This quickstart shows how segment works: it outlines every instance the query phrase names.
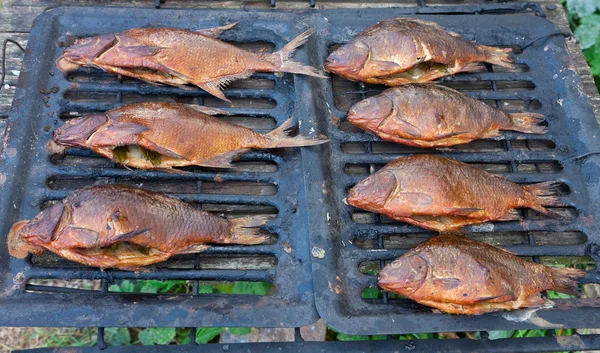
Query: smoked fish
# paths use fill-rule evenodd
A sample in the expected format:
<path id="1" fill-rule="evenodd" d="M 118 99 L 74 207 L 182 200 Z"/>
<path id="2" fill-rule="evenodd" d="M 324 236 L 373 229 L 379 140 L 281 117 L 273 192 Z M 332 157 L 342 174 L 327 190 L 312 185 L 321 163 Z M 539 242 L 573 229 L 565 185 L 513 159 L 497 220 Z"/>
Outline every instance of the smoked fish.
<path id="1" fill-rule="evenodd" d="M 368 28 L 330 54 L 325 62 L 325 70 L 353 81 L 394 86 L 409 83 L 429 82 L 439 78 L 465 71 L 471 71 L 478 68 L 477 62 L 485 62 L 508 68 L 513 68 L 512 60 L 509 56 L 511 49 L 500 49 L 476 44 L 462 38 L 456 33 L 447 31 L 436 23 L 412 18 L 394 18 L 384 20 Z"/>
<path id="2" fill-rule="evenodd" d="M 544 205 L 551 206 L 559 204 L 559 199 L 556 195 L 559 182 L 553 181 L 527 185 L 520 185 L 461 162 L 433 155 L 421 154 L 400 158 L 389 163 L 383 168 L 357 184 L 348 191 L 346 202 L 351 206 L 382 214 L 388 217 L 438 232 L 447 232 L 459 230 L 463 226 L 491 221 L 500 221 L 514 219 L 515 208 L 531 208 L 544 214 L 553 214 Z"/>
<path id="3" fill-rule="evenodd" d="M 505 250 L 457 234 L 442 234 L 422 243 L 384 267 L 378 275 L 378 283 L 381 288 L 407 297 L 421 304 L 436 308 L 446 313 L 476 315 L 497 311 L 552 306 L 552 301 L 541 296 L 540 291 L 551 290 L 573 295 L 578 295 L 577 283 L 574 279 L 584 275 L 584 271 L 568 268 L 553 268 L 527 261 Z"/>
<path id="4" fill-rule="evenodd" d="M 23 258 L 29 253 L 39 254 L 45 249 L 65 258 L 89 266 L 103 268 L 116 268 L 126 270 L 138 270 L 140 267 L 164 261 L 173 255 L 201 251 L 207 248 L 207 244 L 261 244 L 266 238 L 258 228 L 267 223 L 269 217 L 259 216 L 225 219 L 200 210 L 175 198 L 163 194 L 123 185 L 99 185 L 85 188 L 72 193 L 60 202 L 44 210 L 33 219 L 15 223 L 10 231 L 8 239 L 9 251 L 12 256 Z"/>
<path id="5" fill-rule="evenodd" d="M 149 102 L 127 105 L 102 113 L 84 116 L 70 120 L 53 132 L 53 138 L 46 147 L 50 153 L 61 153 L 68 147 L 79 147 L 88 148 L 103 156 L 129 167 L 177 172 L 173 167 L 196 166 L 219 168 L 231 168 L 232 158 L 251 149 L 278 148 L 315 145 L 325 143 L 326 139 L 307 138 L 302 136 L 292 137 L 287 136 L 288 130 L 292 128 L 293 120 L 289 119 L 278 128 L 267 134 L 257 133 L 250 129 L 229 123 L 212 116 L 210 114 L 229 114 L 228 112 L 201 106 L 161 102 Z"/>
<path id="6" fill-rule="evenodd" d="M 123 32 L 77 39 L 74 44 L 66 48 L 57 62 L 57 67 L 64 72 L 72 71 L 82 66 L 98 68 L 108 72 L 136 78 L 150 83 L 171 85 L 185 88 L 185 84 L 192 84 L 221 99 L 230 102 L 221 90 L 232 81 L 247 78 L 256 72 L 285 72 L 326 78 L 315 69 L 289 59 L 294 51 L 306 41 L 315 31 L 309 30 L 301 34 L 275 53 L 256 53 L 245 50 L 217 39 L 221 33 L 237 25 L 233 23 L 220 27 L 195 31 L 172 28 L 134 28 Z"/>
<path id="7" fill-rule="evenodd" d="M 546 127 L 538 125 L 544 119 L 543 115 L 534 113 L 507 113 L 445 86 L 430 84 L 407 84 L 401 86 L 390 88 L 377 95 L 358 102 L 348 112 L 347 118 L 353 125 L 370 132 L 387 141 L 418 147 L 441 147 L 467 143 L 477 139 L 499 137 L 501 130 L 510 130 L 527 133 L 542 134 L 547 132 Z"/>

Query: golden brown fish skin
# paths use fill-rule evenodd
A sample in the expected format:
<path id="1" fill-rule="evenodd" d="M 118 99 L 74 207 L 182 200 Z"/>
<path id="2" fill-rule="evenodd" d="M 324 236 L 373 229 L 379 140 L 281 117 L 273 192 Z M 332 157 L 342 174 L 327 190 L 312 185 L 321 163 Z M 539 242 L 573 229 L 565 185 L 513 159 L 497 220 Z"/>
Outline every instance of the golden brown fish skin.
<path id="1" fill-rule="evenodd" d="M 519 185 L 461 162 L 438 156 L 422 154 L 400 158 L 389 163 L 383 168 L 357 184 L 348 191 L 347 203 L 352 206 L 374 212 L 427 229 L 443 232 L 455 231 L 464 226 L 497 220 L 509 220 L 514 217 L 510 213 L 516 208 L 528 207 L 545 214 L 550 212 L 542 205 L 556 205 L 559 201 L 555 195 L 558 182 L 550 182 L 528 185 Z"/>
<path id="2" fill-rule="evenodd" d="M 113 73 L 136 78 L 148 82 L 179 86 L 187 84 L 193 84 L 222 99 L 229 102 L 221 90 L 228 83 L 235 80 L 249 77 L 256 72 L 289 72 L 325 78 L 313 68 L 293 61 L 288 58 L 297 47 L 303 44 L 313 32 L 309 30 L 294 39 L 278 52 L 272 53 L 253 53 L 216 39 L 223 31 L 232 28 L 235 24 L 199 31 L 192 31 L 173 28 L 136 28 L 123 32 L 79 39 L 73 45 L 66 49 L 56 65 L 63 71 L 69 71 L 81 66 L 95 67 Z"/>
<path id="3" fill-rule="evenodd" d="M 12 256 L 24 257 L 23 251 L 15 246 L 17 237 L 26 244 L 26 252 L 37 252 L 41 249 L 46 249 L 64 257 L 93 267 L 131 269 L 166 260 L 170 256 L 191 250 L 200 245 L 210 243 L 219 243 L 258 244 L 265 240 L 257 231 L 246 228 L 259 226 L 267 222 L 267 218 L 258 216 L 227 220 L 197 209 L 175 198 L 162 194 L 123 185 L 102 185 L 85 188 L 74 192 L 58 203 L 43 211 L 31 221 L 16 223 L 8 237 Z"/>
<path id="4" fill-rule="evenodd" d="M 495 311 L 552 305 L 551 301 L 541 297 L 540 292 L 547 290 L 553 290 L 574 295 L 578 293 L 577 284 L 572 278 L 584 276 L 584 272 L 576 269 L 553 268 L 527 261 L 509 252 L 463 236 L 447 234 L 437 236 L 417 246 L 384 268 L 378 275 L 378 283 L 381 288 L 407 297 L 419 303 L 433 307 L 448 313 L 477 315 Z"/>
<path id="5" fill-rule="evenodd" d="M 325 70 L 350 80 L 392 86 L 410 83 L 431 81 L 446 76 L 474 69 L 473 63 L 486 62 L 512 68 L 511 60 L 508 55 L 509 51 L 475 44 L 462 38 L 458 34 L 446 31 L 436 23 L 410 18 L 394 18 L 382 21 L 366 29 L 349 42 L 332 53 L 325 62 Z"/>
<path id="6" fill-rule="evenodd" d="M 60 152 L 63 147 L 70 146 L 88 148 L 108 158 L 115 160 L 114 146 L 139 146 L 162 155 L 159 162 L 128 155 L 126 159 L 116 161 L 133 168 L 171 170 L 171 168 L 191 165 L 220 168 L 231 168 L 232 157 L 252 149 L 308 146 L 328 142 L 322 139 L 305 138 L 300 136 L 291 138 L 286 135 L 292 120 L 285 123 L 277 129 L 268 134 L 260 134 L 250 129 L 229 123 L 207 114 L 227 114 L 229 113 L 204 107 L 162 102 L 149 102 L 127 105 L 99 114 L 94 114 L 71 120 L 53 132 L 53 144 L 49 145 L 51 153 Z"/>
<path id="7" fill-rule="evenodd" d="M 528 133 L 546 133 L 546 127 L 536 125 L 543 120 L 543 115 L 532 113 L 520 113 L 510 114 L 447 87 L 433 84 L 407 84 L 388 89 L 379 94 L 356 103 L 348 112 L 347 118 L 353 125 L 370 132 L 387 141 L 418 147 L 441 147 L 467 143 L 477 139 L 500 137 L 500 130 L 511 130 Z"/>

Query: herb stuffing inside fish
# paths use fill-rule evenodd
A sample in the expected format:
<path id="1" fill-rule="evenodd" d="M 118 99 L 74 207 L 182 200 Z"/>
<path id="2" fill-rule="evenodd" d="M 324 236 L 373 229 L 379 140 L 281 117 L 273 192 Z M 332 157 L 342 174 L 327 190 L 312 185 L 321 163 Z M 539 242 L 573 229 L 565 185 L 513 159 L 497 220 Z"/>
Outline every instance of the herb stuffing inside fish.
<path id="1" fill-rule="evenodd" d="M 264 216 L 254 216 L 230 219 L 220 218 L 170 196 L 123 185 L 99 185 L 75 191 L 60 202 L 44 210 L 32 220 L 14 223 L 8 238 L 9 249 L 12 256 L 23 258 L 29 253 L 39 254 L 45 249 L 70 260 L 93 267 L 138 270 L 140 267 L 164 261 L 175 254 L 189 253 L 205 250 L 208 244 L 261 244 L 266 238 L 259 228 L 270 219 Z"/>
<path id="2" fill-rule="evenodd" d="M 553 181 L 527 185 L 520 185 L 461 162 L 438 156 L 421 154 L 400 158 L 389 163 L 383 168 L 357 184 L 348 191 L 346 202 L 352 206 L 374 212 L 427 229 L 443 232 L 454 231 L 464 226 L 491 221 L 515 220 L 515 208 L 531 208 L 543 214 L 553 214 L 544 205 L 554 206 L 560 203 L 556 195 L 560 182 Z"/>
<path id="3" fill-rule="evenodd" d="M 422 243 L 388 265 L 378 275 L 378 283 L 381 288 L 407 297 L 419 303 L 453 314 L 465 314 L 476 315 L 503 310 L 552 306 L 553 302 L 542 297 L 539 293 L 548 289 L 576 296 L 579 291 L 575 278 L 583 276 L 584 272 L 580 270 L 567 268 L 553 268 L 527 261 L 509 252 L 466 237 L 455 235 L 440 235 Z"/>
<path id="4" fill-rule="evenodd" d="M 65 50 L 57 62 L 58 69 L 67 72 L 84 66 L 97 68 L 113 73 L 136 78 L 147 82 L 177 86 L 192 84 L 221 99 L 229 102 L 221 90 L 230 82 L 249 77 L 256 72 L 285 72 L 320 77 L 324 77 L 316 69 L 294 61 L 290 57 L 294 51 L 306 41 L 315 31 L 309 30 L 301 34 L 275 53 L 256 53 L 245 50 L 217 39 L 222 32 L 236 26 L 235 23 L 220 27 L 195 31 L 172 28 L 135 28 L 124 32 L 81 38 Z"/>
<path id="5" fill-rule="evenodd" d="M 477 62 L 485 62 L 508 68 L 514 67 L 509 56 L 510 49 L 501 49 L 473 43 L 462 38 L 457 33 L 449 32 L 436 23 L 412 18 L 394 18 L 382 21 L 368 28 L 329 55 L 325 62 L 325 69 L 350 80 L 391 86 L 395 86 L 408 83 L 432 81 L 442 77 L 465 71 L 471 71 L 478 68 Z"/>
<path id="6" fill-rule="evenodd" d="M 544 120 L 543 115 L 534 113 L 507 113 L 445 86 L 430 84 L 408 84 L 385 90 L 380 94 L 358 102 L 348 112 L 347 120 L 354 125 L 375 134 L 384 140 L 407 145 L 422 147 L 437 147 L 458 145 L 482 138 L 494 138 L 500 136 L 500 130 L 510 130 L 527 133 L 546 134 L 546 128 L 538 124 Z"/>
<path id="7" fill-rule="evenodd" d="M 289 119 L 278 128 L 267 134 L 258 133 L 250 129 L 223 121 L 209 114 L 229 114 L 228 112 L 200 106 L 160 102 L 150 102 L 126 105 L 100 114 L 93 114 L 70 120 L 64 125 L 53 132 L 53 140 L 48 143 L 48 150 L 52 153 L 61 153 L 68 147 L 79 147 L 88 148 L 103 156 L 129 167 L 144 169 L 159 169 L 167 171 L 175 171 L 172 167 L 195 166 L 218 168 L 232 168 L 231 162 L 234 157 L 251 149 L 279 148 L 315 145 L 325 143 L 327 139 L 309 138 L 300 136 L 290 137 L 286 135 L 292 127 L 293 120 Z"/>

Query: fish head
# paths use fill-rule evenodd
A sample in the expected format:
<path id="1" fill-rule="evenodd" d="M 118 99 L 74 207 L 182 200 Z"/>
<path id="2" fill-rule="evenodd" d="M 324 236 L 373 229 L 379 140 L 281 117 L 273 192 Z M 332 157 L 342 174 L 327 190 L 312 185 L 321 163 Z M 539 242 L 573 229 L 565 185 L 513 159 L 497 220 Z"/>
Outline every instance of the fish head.
<path id="1" fill-rule="evenodd" d="M 107 121 L 107 117 L 103 114 L 91 114 L 67 121 L 64 125 L 58 128 L 53 131 L 53 139 L 58 145 L 67 146 L 79 146 L 84 145 L 91 135 L 103 124 Z"/>
<path id="2" fill-rule="evenodd" d="M 382 121 L 392 114 L 393 110 L 393 101 L 387 96 L 382 94 L 368 98 L 361 101 L 352 106 L 348 112 L 347 117 L 348 121 L 359 128 L 370 131 L 377 131 L 378 126 L 380 125 Z"/>
<path id="3" fill-rule="evenodd" d="M 353 41 L 340 47 L 328 56 L 324 64 L 326 71 L 342 75 L 349 74 L 356 74 L 361 70 L 368 58 L 370 51 L 368 45 L 359 40 L 357 41 Z"/>
<path id="4" fill-rule="evenodd" d="M 58 225 L 63 215 L 65 209 L 63 203 L 58 203 L 44 210 L 20 229 L 19 234 L 20 238 L 29 244 L 34 245 L 41 246 L 49 243 L 53 240 L 53 236 Z"/>
<path id="5" fill-rule="evenodd" d="M 398 182 L 396 177 L 390 170 L 380 170 L 357 184 L 349 190 L 346 199 L 347 203 L 355 207 L 375 211 L 384 207 L 386 202 L 392 194 L 396 191 Z"/>
<path id="6" fill-rule="evenodd" d="M 428 270 L 428 263 L 418 254 L 413 252 L 409 252 L 396 260 L 392 263 L 384 267 L 384 269 L 377 274 L 378 284 L 381 288 L 387 291 L 391 291 L 402 294 L 408 294 L 413 293 L 421 287 L 427 278 Z"/>
<path id="7" fill-rule="evenodd" d="M 76 40 L 74 44 L 65 49 L 62 55 L 57 62 L 57 67 L 64 72 L 72 71 L 80 66 L 88 64 L 112 47 L 116 43 L 116 38 L 114 34 L 108 34 L 97 36 L 80 38 Z"/>

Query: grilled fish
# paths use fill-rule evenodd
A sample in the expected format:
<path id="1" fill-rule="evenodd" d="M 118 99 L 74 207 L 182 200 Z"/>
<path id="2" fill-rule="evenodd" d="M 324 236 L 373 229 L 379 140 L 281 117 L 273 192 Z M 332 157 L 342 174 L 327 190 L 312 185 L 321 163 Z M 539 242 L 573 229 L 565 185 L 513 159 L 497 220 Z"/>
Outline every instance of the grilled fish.
<path id="1" fill-rule="evenodd" d="M 228 244 L 260 244 L 266 239 L 257 228 L 266 223 L 269 218 L 262 216 L 245 217 L 227 220 L 197 209 L 190 205 L 170 196 L 123 185 L 99 185 L 75 191 L 60 202 L 44 210 L 32 220 L 16 222 L 9 233 L 9 249 L 12 256 L 23 258 L 29 253 L 40 254 L 44 248 L 70 260 L 93 267 L 137 270 L 141 267 L 163 261 L 176 254 L 203 251 L 207 243 Z"/>
<path id="2" fill-rule="evenodd" d="M 513 68 L 512 61 L 509 56 L 511 49 L 501 49 L 475 44 L 462 38 L 458 34 L 447 31 L 436 23 L 410 18 L 395 18 L 382 21 L 366 29 L 346 44 L 335 50 L 325 61 L 325 70 L 350 80 L 392 86 L 410 83 L 432 81 L 442 77 L 478 68 L 477 62 L 486 62 L 504 67 Z"/>
<path id="3" fill-rule="evenodd" d="M 291 60 L 290 57 L 296 49 L 304 43 L 314 31 L 309 30 L 301 34 L 275 53 L 255 53 L 241 49 L 217 39 L 222 32 L 236 26 L 235 22 L 225 26 L 197 31 L 193 31 L 171 28 L 135 28 L 124 32 L 81 38 L 65 50 L 57 62 L 58 68 L 65 73 L 82 66 L 93 67 L 113 73 L 136 78 L 147 82 L 177 86 L 192 84 L 221 99 L 229 102 L 222 92 L 223 87 L 233 81 L 249 77 L 256 72 L 285 72 L 325 78 L 316 69 Z"/>
<path id="4" fill-rule="evenodd" d="M 225 122 L 208 114 L 230 114 L 227 112 L 200 106 L 158 102 L 150 102 L 126 105 L 100 114 L 93 114 L 70 120 L 64 125 L 53 132 L 53 140 L 48 143 L 48 152 L 59 153 L 70 146 L 89 148 L 101 155 L 127 166 L 142 169 L 159 169 L 167 171 L 177 171 L 171 168 L 191 165 L 218 168 L 231 168 L 232 157 L 252 149 L 275 148 L 315 145 L 324 143 L 328 140 L 300 137 L 288 137 L 287 132 L 292 126 L 292 118 L 285 122 L 278 128 L 268 134 L 260 134 L 250 129 Z"/>
<path id="5" fill-rule="evenodd" d="M 551 300 L 541 298 L 540 291 L 553 290 L 573 295 L 578 294 L 577 282 L 572 279 L 585 275 L 581 270 L 565 268 L 553 268 L 527 261 L 507 251 L 462 236 L 445 234 L 437 236 L 417 246 L 384 268 L 378 275 L 378 283 L 381 288 L 407 297 L 419 303 L 453 314 L 464 314 L 477 315 L 497 311 L 553 305 Z"/>
<path id="6" fill-rule="evenodd" d="M 527 133 L 546 134 L 546 128 L 537 124 L 544 120 L 542 114 L 528 113 L 506 113 L 448 87 L 430 84 L 408 84 L 385 90 L 380 94 L 357 103 L 349 110 L 347 118 L 354 125 L 375 134 L 384 140 L 407 145 L 422 147 L 437 147 L 458 145 L 482 138 L 492 138 L 500 136 L 500 130 L 511 130 Z"/>
<path id="7" fill-rule="evenodd" d="M 441 232 L 455 231 L 466 225 L 496 220 L 501 221 L 514 219 L 515 208 L 528 207 L 544 214 L 552 214 L 542 205 L 556 205 L 560 202 L 556 195 L 559 182 L 552 181 L 529 185 L 520 185 L 458 161 L 432 155 L 413 155 L 395 160 L 350 189 L 347 195 L 347 203 L 355 207 L 382 214 L 388 217 L 424 228 Z"/>

